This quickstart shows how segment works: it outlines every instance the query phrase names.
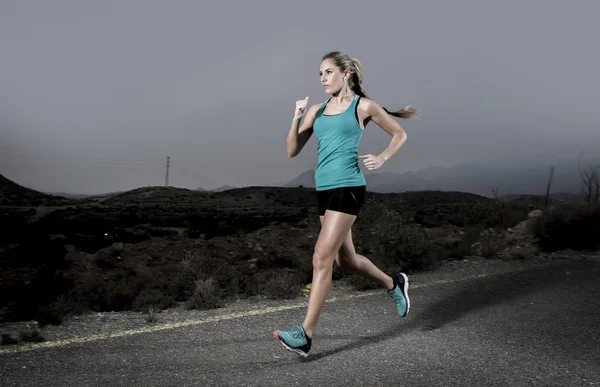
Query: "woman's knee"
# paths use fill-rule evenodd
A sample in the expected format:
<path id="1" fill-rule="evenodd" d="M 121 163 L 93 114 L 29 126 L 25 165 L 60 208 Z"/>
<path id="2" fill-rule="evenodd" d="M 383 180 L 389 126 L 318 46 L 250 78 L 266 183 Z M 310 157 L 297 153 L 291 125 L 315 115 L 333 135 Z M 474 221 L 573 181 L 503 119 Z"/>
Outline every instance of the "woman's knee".
<path id="1" fill-rule="evenodd" d="M 314 250 L 313 257 L 313 267 L 316 269 L 324 269 L 328 267 L 331 267 L 335 254 L 327 249 L 320 249 L 318 248 Z"/>
<path id="2" fill-rule="evenodd" d="M 355 255 L 351 255 L 342 253 L 341 252 L 337 254 L 336 261 L 337 264 L 340 269 L 345 269 L 352 270 L 356 268 L 356 259 Z"/>

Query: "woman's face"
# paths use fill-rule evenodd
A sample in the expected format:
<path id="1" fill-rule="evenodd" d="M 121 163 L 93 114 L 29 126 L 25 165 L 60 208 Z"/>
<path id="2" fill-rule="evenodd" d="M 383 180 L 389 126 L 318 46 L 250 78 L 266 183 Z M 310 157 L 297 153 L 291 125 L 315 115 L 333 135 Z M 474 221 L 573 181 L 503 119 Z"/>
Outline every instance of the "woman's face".
<path id="1" fill-rule="evenodd" d="M 327 94 L 334 94 L 341 90 L 343 86 L 346 74 L 342 73 L 339 67 L 336 66 L 333 60 L 329 59 L 324 59 L 321 63 L 319 72 L 320 76 L 321 83 L 324 89 Z"/>

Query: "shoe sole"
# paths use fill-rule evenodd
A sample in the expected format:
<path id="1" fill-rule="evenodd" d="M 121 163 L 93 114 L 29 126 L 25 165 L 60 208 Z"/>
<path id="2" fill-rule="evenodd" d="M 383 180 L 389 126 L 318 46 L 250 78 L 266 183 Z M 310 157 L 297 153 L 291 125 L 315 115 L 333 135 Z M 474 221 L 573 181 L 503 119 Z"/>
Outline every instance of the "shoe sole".
<path id="1" fill-rule="evenodd" d="M 278 342 L 287 350 L 297 354 L 298 355 L 305 358 L 308 357 L 308 353 L 305 352 L 301 350 L 292 348 L 285 344 L 279 337 L 276 331 L 273 331 L 273 335 Z"/>
<path id="2" fill-rule="evenodd" d="M 407 302 L 407 309 L 405 313 L 402 317 L 404 317 L 408 314 L 410 307 L 410 300 L 408 294 L 408 289 L 409 283 L 408 278 L 404 273 L 400 273 L 400 276 L 402 276 L 404 280 L 403 289 L 402 288 L 403 295 L 405 298 Z"/>

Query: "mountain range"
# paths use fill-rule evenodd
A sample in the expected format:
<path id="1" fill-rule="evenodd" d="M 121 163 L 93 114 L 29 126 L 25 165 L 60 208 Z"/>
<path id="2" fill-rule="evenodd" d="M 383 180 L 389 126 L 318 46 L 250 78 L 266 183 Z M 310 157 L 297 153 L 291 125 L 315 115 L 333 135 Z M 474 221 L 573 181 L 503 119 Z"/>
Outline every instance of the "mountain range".
<path id="1" fill-rule="evenodd" d="M 471 193 L 489 197 L 495 196 L 518 195 L 545 195 L 550 171 L 550 165 L 502 166 L 493 166 L 477 164 L 459 164 L 448 167 L 432 167 L 403 173 L 387 172 L 364 172 L 367 182 L 368 190 L 381 193 L 397 193 L 411 191 L 450 191 Z M 569 195 L 581 195 L 582 180 L 576 162 L 561 162 L 554 165 L 554 173 L 550 193 L 563 193 Z M 300 187 L 315 188 L 314 169 L 309 169 L 289 181 L 279 181 L 261 186 L 280 187 Z M 50 192 L 49 194 L 70 198 L 85 198 L 91 196 L 100 196 L 109 195 L 108 193 L 92 195 Z M 223 185 L 214 189 L 195 188 L 199 191 L 220 192 L 241 187 Z"/>
<path id="2" fill-rule="evenodd" d="M 550 172 L 550 166 L 506 167 L 494 167 L 472 164 L 461 164 L 449 167 L 433 167 L 404 173 L 384 172 L 365 172 L 368 189 L 375 192 L 385 193 L 432 190 L 467 192 L 489 197 L 496 195 L 519 194 L 541 195 L 545 194 Z M 551 192 L 581 194 L 581 178 L 576 165 L 567 164 L 554 166 L 554 171 Z M 295 187 L 301 185 L 305 187 L 315 187 L 314 170 L 308 170 L 285 184 L 286 187 Z"/>

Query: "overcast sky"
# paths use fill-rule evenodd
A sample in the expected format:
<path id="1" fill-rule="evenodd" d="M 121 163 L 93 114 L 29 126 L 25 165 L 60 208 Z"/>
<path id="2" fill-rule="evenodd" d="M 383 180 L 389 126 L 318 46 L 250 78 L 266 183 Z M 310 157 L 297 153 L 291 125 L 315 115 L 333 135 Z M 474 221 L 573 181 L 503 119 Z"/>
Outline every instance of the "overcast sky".
<path id="1" fill-rule="evenodd" d="M 598 48 L 600 2 L 591 1 L 523 0 L 356 1 L 291 1 L 69 0 L 1 0 L 0 9 L 0 174 L 29 187 L 48 192 L 98 193 L 164 184 L 166 157 L 171 156 L 169 185 L 187 188 L 268 184 L 288 180 L 316 165 L 316 144 L 314 136 L 297 158 L 287 159 L 284 144 L 297 100 L 309 96 L 312 104 L 326 99 L 318 74 L 321 55 L 332 50 L 342 50 L 363 62 L 366 93 L 390 110 L 410 104 L 421 109 L 421 120 L 398 121 L 408 132 L 408 143 L 380 171 L 399 172 L 460 163 L 545 162 L 559 158 L 576 158 L 579 151 L 600 153 L 600 52 Z M 358 152 L 378 154 L 386 147 L 391 137 L 371 122 L 362 139 Z"/>

